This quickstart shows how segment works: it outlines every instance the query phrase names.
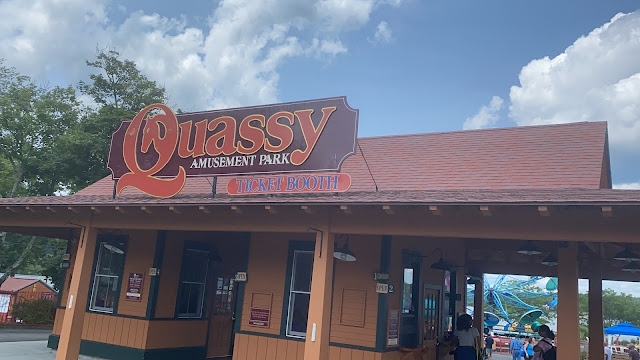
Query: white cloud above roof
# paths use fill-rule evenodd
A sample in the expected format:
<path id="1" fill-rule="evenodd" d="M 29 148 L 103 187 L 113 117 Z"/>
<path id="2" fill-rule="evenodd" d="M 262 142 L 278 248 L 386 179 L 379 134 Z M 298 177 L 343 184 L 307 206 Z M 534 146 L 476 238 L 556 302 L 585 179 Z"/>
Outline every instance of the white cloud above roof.
<path id="1" fill-rule="evenodd" d="M 109 10 L 120 12 L 127 10 L 111 0 L 62 0 L 54 2 L 43 0 L 28 1 L 6 0 L 0 2 L 0 54 L 8 54 L 7 65 L 17 66 L 20 71 L 43 81 L 50 79 L 53 74 L 78 80 L 86 77 L 89 70 L 84 63 L 85 59 L 94 59 L 97 49 L 110 47 L 121 52 L 124 58 L 132 59 L 146 75 L 169 89 L 170 105 L 181 107 L 184 111 L 276 102 L 278 97 L 279 68 L 286 59 L 297 57 L 315 58 L 320 63 L 329 61 L 349 50 L 340 37 L 348 32 L 360 29 L 368 23 L 373 12 L 384 5 L 399 6 L 402 1 L 362 0 L 347 1 L 337 0 L 223 0 L 211 7 L 206 28 L 193 27 L 184 16 L 167 17 L 154 13 L 138 11 L 127 14 L 125 20 L 117 23 L 109 17 Z"/>
<path id="2" fill-rule="evenodd" d="M 490 101 L 488 105 L 482 106 L 479 110 L 473 117 L 467 118 L 463 125 L 463 129 L 466 130 L 479 129 L 493 127 L 491 126 L 495 125 L 499 118 L 499 113 L 503 106 L 504 101 L 501 97 L 497 96 L 493 96 Z"/>
<path id="3" fill-rule="evenodd" d="M 522 68 L 519 77 L 520 85 L 511 87 L 510 94 L 511 105 L 509 116 L 519 125 L 530 125 L 575 122 L 580 121 L 608 121 L 610 140 L 614 147 L 629 150 L 640 150 L 640 60 L 640 11 L 629 14 L 617 14 L 610 21 L 578 39 L 562 53 L 552 58 L 546 57 L 534 60 Z"/>

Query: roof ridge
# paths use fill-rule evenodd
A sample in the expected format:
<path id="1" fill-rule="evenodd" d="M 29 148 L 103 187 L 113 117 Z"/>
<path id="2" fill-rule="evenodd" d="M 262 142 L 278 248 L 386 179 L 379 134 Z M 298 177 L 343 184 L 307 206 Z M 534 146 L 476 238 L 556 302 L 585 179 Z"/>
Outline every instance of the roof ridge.
<path id="1" fill-rule="evenodd" d="M 591 126 L 596 125 L 607 124 L 607 121 L 583 121 L 579 122 L 575 122 L 556 124 L 548 124 L 532 125 L 501 127 L 477 129 L 457 130 L 429 132 L 407 134 L 385 135 L 362 137 L 358 137 L 358 140 L 363 140 L 385 138 L 412 137 L 416 136 L 450 134 L 453 133 L 457 134 L 461 133 L 478 132 L 487 132 L 510 131 L 518 131 L 526 129 L 537 128 L 562 127 L 585 125 Z"/>

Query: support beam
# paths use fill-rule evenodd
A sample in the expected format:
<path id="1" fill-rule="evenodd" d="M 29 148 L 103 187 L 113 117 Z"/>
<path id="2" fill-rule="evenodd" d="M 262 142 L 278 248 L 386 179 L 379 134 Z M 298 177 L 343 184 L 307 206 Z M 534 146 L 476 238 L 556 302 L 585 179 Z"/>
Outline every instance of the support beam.
<path id="1" fill-rule="evenodd" d="M 126 212 L 124 208 L 120 206 L 116 206 L 115 209 L 116 211 L 125 214 L 123 213 L 127 213 Z"/>
<path id="2" fill-rule="evenodd" d="M 580 359 L 580 349 L 578 295 L 578 243 L 563 243 L 558 250 L 558 293 L 557 316 L 557 328 L 559 336 L 557 347 L 557 359 Z"/>
<path id="3" fill-rule="evenodd" d="M 212 211 L 208 208 L 204 206 L 199 206 L 199 210 L 207 214 L 210 214 L 211 212 Z"/>
<path id="4" fill-rule="evenodd" d="M 269 205 L 266 205 L 265 208 L 268 212 L 272 214 L 276 214 L 278 213 L 277 209 L 273 206 Z"/>
<path id="5" fill-rule="evenodd" d="M 231 208 L 232 211 L 238 214 L 242 214 L 242 212 L 243 212 L 241 208 L 236 205 L 232 205 Z"/>
<path id="6" fill-rule="evenodd" d="M 175 214 L 182 214 L 182 210 L 178 208 L 173 206 L 169 206 L 169 210 Z"/>
<path id="7" fill-rule="evenodd" d="M 67 209 L 72 212 L 77 214 L 78 212 L 79 214 L 79 210 L 78 209 L 71 206 L 68 206 Z"/>
<path id="8" fill-rule="evenodd" d="M 429 205 L 429 211 L 434 215 L 441 215 L 441 211 L 440 207 L 439 207 L 435 205 Z"/>
<path id="9" fill-rule="evenodd" d="M 5 209 L 13 213 L 16 213 L 16 209 L 12 207 L 9 206 L 5 206 Z"/>
<path id="10" fill-rule="evenodd" d="M 101 213 L 101 211 L 98 207 L 94 206 L 91 206 L 91 211 L 95 212 L 96 213 Z"/>
<path id="11" fill-rule="evenodd" d="M 307 330 L 304 349 L 304 360 L 329 360 L 329 344 L 330 340 L 329 336 L 331 323 L 331 307 L 332 283 L 334 263 L 333 250 L 335 237 L 333 233 L 330 233 L 328 228 L 324 228 L 323 231 L 318 231 L 316 235 L 314 259 L 308 317 L 307 326 Z"/>
<path id="12" fill-rule="evenodd" d="M 588 323 L 589 331 L 589 354 L 588 358 L 591 360 L 604 360 L 604 336 L 603 313 L 602 290 L 602 265 L 599 255 L 590 260 L 589 266 L 590 270 L 589 279 L 589 291 L 588 295 L 589 313 Z"/>
<path id="13" fill-rule="evenodd" d="M 149 208 L 145 206 L 141 206 L 141 211 L 146 212 L 144 213 L 150 214 L 152 213 L 150 208 Z"/>
<path id="14" fill-rule="evenodd" d="M 308 214 L 312 214 L 313 212 L 313 211 L 310 207 L 306 205 L 302 205 L 301 208 L 301 210 Z"/>
<path id="15" fill-rule="evenodd" d="M 490 207 L 486 205 L 481 205 L 479 208 L 483 216 L 491 216 L 492 214 Z"/>
<path id="16" fill-rule="evenodd" d="M 53 213 L 56 213 L 56 209 L 50 206 L 46 206 L 46 210 L 47 210 Z"/>
<path id="17" fill-rule="evenodd" d="M 385 212 L 389 215 L 393 215 L 395 214 L 395 210 L 389 205 L 383 205 L 382 207 Z"/>
<path id="18" fill-rule="evenodd" d="M 36 212 L 34 208 L 29 206 L 27 206 L 24 208 L 32 213 L 35 213 Z"/>
<path id="19" fill-rule="evenodd" d="M 483 338 L 482 334 L 484 334 L 484 287 L 483 280 L 478 280 L 475 282 L 474 297 L 474 308 L 473 325 L 478 331 L 481 335 L 481 338 Z M 478 278 L 483 279 L 483 275 L 481 273 Z"/>
<path id="20" fill-rule="evenodd" d="M 603 217 L 612 217 L 613 215 L 613 211 L 612 206 L 602 206 L 601 208 Z"/>
<path id="21" fill-rule="evenodd" d="M 538 211 L 541 217 L 542 216 L 550 216 L 550 212 L 549 211 L 548 206 L 544 205 L 540 205 L 539 207 L 538 205 Z"/>
<path id="22" fill-rule="evenodd" d="M 352 213 L 352 209 L 349 206 L 345 205 L 341 205 L 340 208 L 345 214 L 350 214 Z"/>
<path id="23" fill-rule="evenodd" d="M 85 313 L 86 309 L 96 243 L 97 234 L 97 230 L 90 225 L 83 228 L 79 242 L 69 289 L 67 302 L 62 325 L 56 358 L 56 360 L 74 360 L 78 359 Z"/>

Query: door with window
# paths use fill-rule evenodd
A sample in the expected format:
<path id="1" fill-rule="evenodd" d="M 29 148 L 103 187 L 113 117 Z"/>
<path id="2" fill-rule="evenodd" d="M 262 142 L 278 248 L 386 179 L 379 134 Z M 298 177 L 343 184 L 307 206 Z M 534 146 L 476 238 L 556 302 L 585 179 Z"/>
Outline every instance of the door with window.
<path id="1" fill-rule="evenodd" d="M 424 284 L 423 297 L 424 300 L 422 329 L 423 345 L 432 349 L 427 356 L 427 358 L 436 358 L 435 350 L 440 333 L 441 325 L 440 323 L 441 315 L 440 311 L 441 307 L 441 287 L 436 285 Z"/>
<path id="2" fill-rule="evenodd" d="M 421 258 L 414 253 L 406 252 L 403 255 L 403 275 L 402 298 L 402 307 L 400 317 L 399 342 L 401 347 L 414 348 L 418 347 L 421 343 L 420 338 L 421 329 L 420 322 L 422 305 L 420 304 L 421 300 L 421 280 L 420 276 L 421 264 Z"/>
<path id="3" fill-rule="evenodd" d="M 235 317 L 236 289 L 234 279 L 227 277 L 218 277 L 215 286 L 215 293 L 213 301 L 212 318 L 211 317 L 207 355 L 208 358 L 219 357 L 231 357 L 231 347 Z"/>

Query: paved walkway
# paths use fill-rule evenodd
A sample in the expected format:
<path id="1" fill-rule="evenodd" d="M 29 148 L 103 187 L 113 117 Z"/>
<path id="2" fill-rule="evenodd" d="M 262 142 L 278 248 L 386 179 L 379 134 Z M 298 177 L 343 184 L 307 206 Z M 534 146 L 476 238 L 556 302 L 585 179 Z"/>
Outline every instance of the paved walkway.
<path id="1" fill-rule="evenodd" d="M 47 347 L 47 341 L 24 341 L 2 342 L 0 344 L 0 358 L 3 360 L 55 360 L 55 352 Z M 100 360 L 92 357 L 81 356 L 80 355 L 79 360 Z"/>

